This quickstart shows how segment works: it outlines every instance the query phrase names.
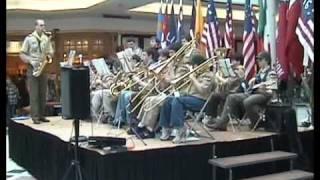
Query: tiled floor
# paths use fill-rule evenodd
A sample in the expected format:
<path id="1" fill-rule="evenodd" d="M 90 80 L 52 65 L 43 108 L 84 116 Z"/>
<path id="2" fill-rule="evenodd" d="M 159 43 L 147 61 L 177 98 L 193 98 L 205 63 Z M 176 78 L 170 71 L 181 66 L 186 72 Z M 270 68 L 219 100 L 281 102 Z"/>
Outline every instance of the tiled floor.
<path id="1" fill-rule="evenodd" d="M 37 180 L 31 176 L 26 170 L 18 165 L 12 160 L 9 157 L 9 149 L 8 138 L 8 134 L 6 137 L 6 172 L 7 180 Z"/>

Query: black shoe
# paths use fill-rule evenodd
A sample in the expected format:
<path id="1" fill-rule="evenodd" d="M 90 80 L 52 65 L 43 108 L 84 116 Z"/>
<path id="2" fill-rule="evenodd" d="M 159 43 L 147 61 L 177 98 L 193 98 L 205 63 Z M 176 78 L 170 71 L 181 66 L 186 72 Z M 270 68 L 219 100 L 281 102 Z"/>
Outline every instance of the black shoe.
<path id="1" fill-rule="evenodd" d="M 44 122 L 49 122 L 51 121 L 45 118 L 40 118 L 39 121 Z"/>
<path id="2" fill-rule="evenodd" d="M 155 132 L 151 132 L 147 130 L 143 132 L 141 136 L 143 139 L 154 138 L 155 138 Z"/>
<path id="3" fill-rule="evenodd" d="M 134 133 L 131 127 L 129 127 L 126 132 L 127 132 L 128 135 L 133 135 Z"/>
<path id="4" fill-rule="evenodd" d="M 135 132 L 139 134 L 140 135 L 142 131 L 143 133 L 143 128 L 142 128 L 135 126 L 131 126 L 133 127 L 129 127 L 127 130 L 127 134 L 130 135 L 134 135 L 135 133 Z"/>
<path id="5" fill-rule="evenodd" d="M 227 131 L 227 129 L 225 128 L 219 127 L 215 124 L 205 124 L 205 127 L 210 131 Z"/>
<path id="6" fill-rule="evenodd" d="M 40 123 L 39 119 L 35 118 L 32 119 L 34 125 L 35 124 L 40 124 Z"/>

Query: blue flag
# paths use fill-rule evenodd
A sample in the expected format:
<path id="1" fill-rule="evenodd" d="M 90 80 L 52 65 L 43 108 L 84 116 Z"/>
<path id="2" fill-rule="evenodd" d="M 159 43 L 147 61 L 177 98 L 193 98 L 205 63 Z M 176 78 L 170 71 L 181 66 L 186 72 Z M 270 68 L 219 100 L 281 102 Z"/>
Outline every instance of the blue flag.
<path id="1" fill-rule="evenodd" d="M 172 44 L 175 43 L 177 35 L 176 33 L 177 31 L 176 25 L 176 21 L 174 11 L 174 7 L 173 0 L 171 2 L 171 12 L 169 22 L 169 32 L 167 40 L 168 44 Z"/>
<path id="2" fill-rule="evenodd" d="M 190 37 L 193 38 L 194 38 L 195 29 L 196 13 L 195 0 L 191 0 L 193 1 L 192 9 L 191 22 L 189 30 Z"/>
<path id="3" fill-rule="evenodd" d="M 157 20 L 157 29 L 156 38 L 160 41 L 161 41 L 162 31 L 163 21 L 164 17 L 162 13 L 162 0 L 161 0 L 161 4 L 158 15 Z"/>
<path id="4" fill-rule="evenodd" d="M 179 9 L 178 21 L 177 26 L 177 41 L 175 42 L 180 43 L 183 38 L 185 38 L 185 34 L 183 26 L 183 9 L 182 0 L 180 0 Z"/>

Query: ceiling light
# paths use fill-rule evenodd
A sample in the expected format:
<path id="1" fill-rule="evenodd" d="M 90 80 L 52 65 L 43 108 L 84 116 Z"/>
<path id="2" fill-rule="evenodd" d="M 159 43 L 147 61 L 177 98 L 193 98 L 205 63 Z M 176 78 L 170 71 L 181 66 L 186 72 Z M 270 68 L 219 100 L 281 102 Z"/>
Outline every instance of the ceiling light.
<path id="1" fill-rule="evenodd" d="M 6 8 L 8 10 L 15 10 L 17 9 L 30 10 L 51 11 L 60 10 L 81 9 L 88 8 L 95 5 L 107 1 L 105 0 L 6 0 L 7 5 Z"/>

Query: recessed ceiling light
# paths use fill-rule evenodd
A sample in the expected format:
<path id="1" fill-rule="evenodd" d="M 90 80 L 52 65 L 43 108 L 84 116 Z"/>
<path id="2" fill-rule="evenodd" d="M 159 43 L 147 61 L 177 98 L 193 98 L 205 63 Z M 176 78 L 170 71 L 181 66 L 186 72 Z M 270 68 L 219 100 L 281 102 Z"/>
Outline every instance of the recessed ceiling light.
<path id="1" fill-rule="evenodd" d="M 81 9 L 88 8 L 97 4 L 107 1 L 108 0 L 6 0 L 7 5 L 6 8 L 8 10 L 18 10 L 16 9 L 31 10 L 49 11 L 62 10 Z"/>

